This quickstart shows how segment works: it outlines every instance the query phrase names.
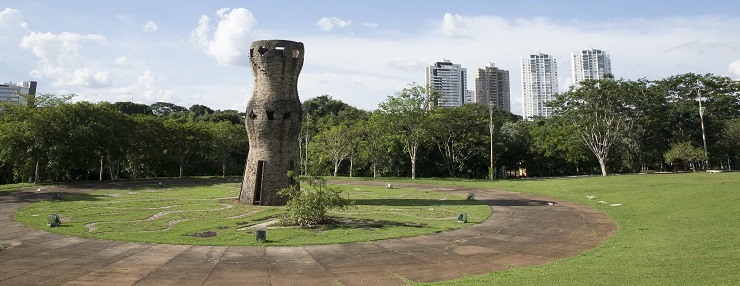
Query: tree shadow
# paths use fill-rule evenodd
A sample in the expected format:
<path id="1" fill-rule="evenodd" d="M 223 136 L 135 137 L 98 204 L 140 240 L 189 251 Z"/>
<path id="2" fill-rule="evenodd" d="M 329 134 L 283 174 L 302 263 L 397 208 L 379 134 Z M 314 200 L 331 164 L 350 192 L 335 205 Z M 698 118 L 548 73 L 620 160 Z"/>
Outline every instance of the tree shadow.
<path id="1" fill-rule="evenodd" d="M 30 203 L 42 201 L 95 201 L 100 200 L 101 195 L 92 195 L 85 193 L 60 191 L 56 192 L 51 191 L 51 192 L 46 191 L 44 192 L 0 192 L 0 203 Z"/>
<path id="2" fill-rule="evenodd" d="M 187 177 L 185 178 L 151 178 L 131 180 L 97 181 L 73 182 L 62 182 L 55 185 L 62 187 L 62 188 L 96 190 L 108 190 L 112 189 L 131 190 L 136 190 L 150 188 L 194 187 L 204 187 L 227 183 L 232 183 L 241 184 L 241 178 L 231 177 L 221 178 L 223 177 Z"/>
<path id="3" fill-rule="evenodd" d="M 427 199 L 358 199 L 354 201 L 355 205 L 386 206 L 434 206 L 457 205 L 486 205 L 485 201 L 477 200 L 449 200 Z"/>
<path id="4" fill-rule="evenodd" d="M 355 201 L 355 205 L 395 206 L 434 206 L 457 205 L 477 205 L 500 206 L 547 206 L 553 203 L 549 201 L 522 199 L 503 199 L 499 200 L 495 199 L 475 200 L 443 200 L 421 199 L 360 199 Z"/>

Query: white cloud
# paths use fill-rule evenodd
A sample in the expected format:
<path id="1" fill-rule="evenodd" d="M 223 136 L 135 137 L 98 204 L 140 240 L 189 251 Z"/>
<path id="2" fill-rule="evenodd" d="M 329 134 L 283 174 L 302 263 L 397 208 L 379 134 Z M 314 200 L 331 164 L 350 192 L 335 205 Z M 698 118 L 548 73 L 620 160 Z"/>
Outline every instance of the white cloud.
<path id="1" fill-rule="evenodd" d="M 729 64 L 729 66 L 728 66 L 731 73 L 732 73 L 737 77 L 735 78 L 740 78 L 740 59 L 738 59 Z"/>
<path id="2" fill-rule="evenodd" d="M 158 26 L 156 22 L 150 21 L 148 21 L 145 25 L 144 27 L 144 31 L 151 32 L 156 31 L 158 30 Z"/>
<path id="3" fill-rule="evenodd" d="M 363 22 L 363 26 L 370 28 L 376 28 L 380 26 L 376 23 L 368 22 L 364 23 Z"/>
<path id="4" fill-rule="evenodd" d="M 464 36 L 468 33 L 469 27 L 467 19 L 461 15 L 457 14 L 445 13 L 443 17 L 443 21 L 441 23 L 441 32 L 446 36 Z"/>
<path id="5" fill-rule="evenodd" d="M 20 47 L 31 50 L 39 60 L 37 68 L 29 72 L 31 76 L 37 78 L 48 78 L 53 80 L 52 85 L 61 87 L 66 86 L 105 87 L 111 84 L 108 72 L 102 71 L 96 71 L 91 68 L 81 64 L 79 60 L 79 50 L 86 42 L 101 43 L 105 43 L 105 37 L 95 34 L 82 35 L 68 32 L 64 32 L 59 34 L 31 32 L 23 37 L 20 43 Z"/>
<path id="6" fill-rule="evenodd" d="M 159 101 L 173 101 L 175 92 L 174 91 L 160 88 L 160 84 L 159 76 L 147 68 L 136 80 L 131 86 L 115 88 L 111 89 L 111 94 L 117 97 L 119 101 L 129 101 L 153 103 Z"/>
<path id="7" fill-rule="evenodd" d="M 611 56 L 613 72 L 617 78 L 637 79 L 641 78 L 656 79 L 688 72 L 729 75 L 727 59 L 737 59 L 737 49 L 727 48 L 740 46 L 740 39 L 733 36 L 740 25 L 740 18 L 713 17 L 673 18 L 660 18 L 645 20 L 628 19 L 606 22 L 559 21 L 543 18 L 510 19 L 494 16 L 468 16 L 445 14 L 425 30 L 409 34 L 384 37 L 335 34 L 306 35 L 301 39 L 307 46 L 304 73 L 324 72 L 363 76 L 353 77 L 352 81 L 333 80 L 321 86 L 316 82 L 298 84 L 302 99 L 327 93 L 339 99 L 339 94 L 347 92 L 348 103 L 362 107 L 381 101 L 412 82 L 424 85 L 424 66 L 446 58 L 467 68 L 469 90 L 474 88 L 473 71 L 491 62 L 510 73 L 511 105 L 513 113 L 521 114 L 521 68 L 520 57 L 539 51 L 553 55 L 558 61 L 558 73 L 562 91 L 566 91 L 571 80 L 570 53 L 590 46 L 608 51 Z M 379 81 L 401 84 L 394 86 L 386 84 L 374 89 L 357 88 L 357 83 L 364 83 L 360 86 L 371 86 Z M 696 42 L 713 44 L 699 46 L 704 52 L 696 52 L 697 45 L 688 45 L 695 49 L 678 48 Z M 740 61 L 731 65 L 730 69 L 740 72 Z M 315 80 L 325 80 L 316 76 Z M 713 45 L 716 49 L 708 50 Z"/>
<path id="8" fill-rule="evenodd" d="M 121 56 L 117 58 L 116 57 L 115 64 L 124 64 L 128 61 L 127 57 L 123 56 Z"/>
<path id="9" fill-rule="evenodd" d="M 216 59 L 217 63 L 221 65 L 242 66 L 249 66 L 248 52 L 251 40 L 249 40 L 253 27 L 256 26 L 256 19 L 251 12 L 244 8 L 229 9 L 229 8 L 218 9 L 216 13 L 220 20 L 211 36 L 210 18 L 203 14 L 198 21 L 198 27 L 191 31 L 191 38 L 207 55 Z"/>
<path id="10" fill-rule="evenodd" d="M 6 8 L 2 11 L 0 11 L 0 44 L 5 45 L 18 45 L 17 39 L 26 33 L 30 32 L 28 25 L 25 21 L 20 11 L 10 8 Z M 0 55 L 4 52 L 0 51 Z"/>
<path id="11" fill-rule="evenodd" d="M 404 71 L 417 71 L 424 70 L 427 65 L 431 65 L 431 63 L 426 63 L 418 60 L 412 59 L 408 59 L 406 60 L 393 60 L 388 63 L 388 67 Z"/>
<path id="12" fill-rule="evenodd" d="M 314 24 L 322 31 L 330 31 L 336 28 L 340 29 L 349 26 L 353 22 L 349 21 L 346 21 L 336 17 L 324 17 L 320 19 Z"/>

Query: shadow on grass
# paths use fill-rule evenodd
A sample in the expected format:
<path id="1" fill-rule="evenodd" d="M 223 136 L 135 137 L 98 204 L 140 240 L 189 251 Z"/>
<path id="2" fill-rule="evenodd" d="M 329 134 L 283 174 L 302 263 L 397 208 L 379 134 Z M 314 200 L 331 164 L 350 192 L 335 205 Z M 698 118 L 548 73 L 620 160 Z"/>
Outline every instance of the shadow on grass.
<path id="1" fill-rule="evenodd" d="M 343 219 L 333 218 L 331 222 L 324 224 L 308 227 L 305 228 L 317 231 L 327 231 L 339 229 L 379 229 L 387 227 L 400 227 L 423 228 L 427 227 L 429 225 L 425 223 L 404 222 L 396 221 L 361 219 Z"/>
<path id="2" fill-rule="evenodd" d="M 88 190 L 107 190 L 111 189 L 134 190 L 145 188 L 160 188 L 183 187 L 204 187 L 227 183 L 232 183 L 241 184 L 241 178 L 229 177 L 224 178 L 220 177 L 187 177 L 185 178 L 152 178 L 132 180 L 98 181 L 74 182 L 64 182 L 56 184 L 61 188 Z"/>
<path id="3" fill-rule="evenodd" d="M 85 193 L 68 192 L 60 191 L 58 192 L 4 192 L 0 193 L 0 203 L 28 203 L 53 200 L 62 201 L 97 201 L 102 195 L 92 195 Z"/>
<path id="4" fill-rule="evenodd" d="M 494 199 L 492 200 L 441 200 L 419 199 L 360 199 L 355 201 L 355 205 L 393 206 L 434 206 L 457 205 L 477 205 L 500 206 L 546 206 L 550 203 L 549 201 L 533 200 L 522 199 L 518 200 L 505 199 L 499 200 Z"/>

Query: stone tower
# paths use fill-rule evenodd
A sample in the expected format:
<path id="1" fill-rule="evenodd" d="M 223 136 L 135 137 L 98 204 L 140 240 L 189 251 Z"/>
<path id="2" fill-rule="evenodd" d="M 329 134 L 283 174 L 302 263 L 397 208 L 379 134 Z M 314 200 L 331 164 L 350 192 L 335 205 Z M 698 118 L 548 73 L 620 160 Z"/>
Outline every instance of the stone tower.
<path id="1" fill-rule="evenodd" d="M 304 60 L 304 43 L 284 40 L 262 40 L 251 43 L 249 56 L 254 77 L 253 92 L 247 106 L 245 121 L 250 146 L 239 199 L 240 203 L 259 205 L 284 205 L 288 199 L 277 195 L 277 190 L 298 183 L 287 176 L 288 171 L 298 172 L 298 166 L 295 162 L 297 157 L 298 137 L 302 122 L 302 109 L 297 90 L 297 82 Z"/>

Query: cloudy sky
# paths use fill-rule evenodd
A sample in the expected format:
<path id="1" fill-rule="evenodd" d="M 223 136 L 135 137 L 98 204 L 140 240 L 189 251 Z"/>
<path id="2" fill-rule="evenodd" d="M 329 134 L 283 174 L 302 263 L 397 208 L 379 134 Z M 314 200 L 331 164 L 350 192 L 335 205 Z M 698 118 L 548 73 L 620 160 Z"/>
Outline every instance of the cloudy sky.
<path id="1" fill-rule="evenodd" d="M 219 1 L 145 0 L 111 1 L 87 0 L 66 1 L 4 0 L 0 6 L 0 82 L 38 81 L 40 93 L 78 94 L 77 101 L 131 101 L 147 104 L 164 100 L 187 107 L 199 103 L 215 109 L 243 110 L 251 93 L 253 79 L 248 64 L 247 52 L 251 41 L 263 39 L 286 39 L 304 42 L 306 49 L 304 67 L 298 83 L 299 95 L 303 100 L 325 94 L 363 109 L 373 109 L 388 96 L 412 83 L 424 84 L 424 67 L 445 59 L 461 64 L 469 70 L 469 90 L 473 87 L 472 71 L 489 63 L 510 71 L 512 112 L 522 114 L 520 57 L 539 52 L 553 54 L 558 60 L 561 91 L 571 83 L 570 53 L 589 47 L 605 50 L 611 55 L 613 73 L 619 78 L 636 79 L 640 78 L 657 79 L 686 72 L 709 73 L 740 79 L 740 1 L 731 0 L 677 1 L 593 1 L 485 1 L 371 0 L 365 1 L 325 0 L 303 1 Z"/>

